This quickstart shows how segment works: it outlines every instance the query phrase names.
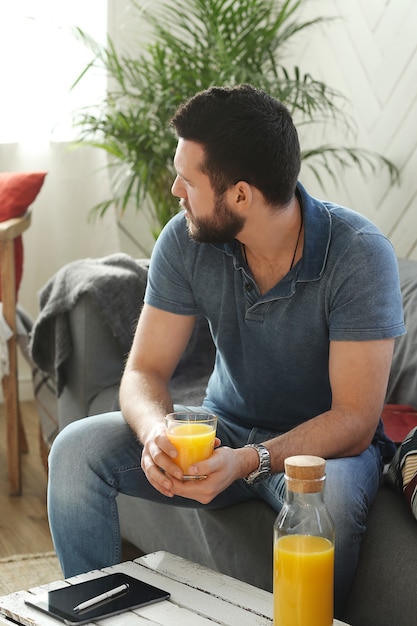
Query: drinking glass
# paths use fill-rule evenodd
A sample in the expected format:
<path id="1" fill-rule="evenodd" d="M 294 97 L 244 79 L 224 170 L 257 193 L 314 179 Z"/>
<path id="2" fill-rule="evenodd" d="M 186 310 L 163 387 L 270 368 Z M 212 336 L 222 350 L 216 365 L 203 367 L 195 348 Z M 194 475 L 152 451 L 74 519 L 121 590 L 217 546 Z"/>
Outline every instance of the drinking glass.
<path id="1" fill-rule="evenodd" d="M 206 475 L 189 475 L 189 468 L 190 466 L 210 457 L 213 452 L 216 432 L 217 420 L 217 416 L 206 413 L 183 412 L 176 412 L 166 415 L 165 420 L 166 433 L 168 438 L 177 450 L 178 454 L 174 461 L 182 470 L 184 474 L 183 480 L 197 480 L 206 478 Z"/>

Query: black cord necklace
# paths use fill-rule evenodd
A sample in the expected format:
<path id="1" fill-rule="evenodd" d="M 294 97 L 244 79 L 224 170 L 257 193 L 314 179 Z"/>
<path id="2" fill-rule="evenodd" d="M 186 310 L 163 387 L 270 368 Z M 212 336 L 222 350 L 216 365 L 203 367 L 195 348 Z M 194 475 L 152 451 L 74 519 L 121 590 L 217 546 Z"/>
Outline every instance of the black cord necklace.
<path id="1" fill-rule="evenodd" d="M 296 244 L 293 255 L 291 263 L 289 270 L 290 271 L 292 270 L 295 260 L 300 240 L 302 230 L 303 226 L 303 213 L 301 209 L 300 212 L 300 226 L 297 238 Z"/>
<path id="2" fill-rule="evenodd" d="M 290 271 L 291 271 L 294 265 L 295 260 L 300 240 L 303 227 L 303 213 L 301 209 L 300 212 L 300 225 L 297 238 L 291 263 L 289 270 Z M 246 265 L 248 265 L 248 263 L 246 251 L 246 247 L 244 243 L 241 244 L 242 248 L 243 255 Z"/>

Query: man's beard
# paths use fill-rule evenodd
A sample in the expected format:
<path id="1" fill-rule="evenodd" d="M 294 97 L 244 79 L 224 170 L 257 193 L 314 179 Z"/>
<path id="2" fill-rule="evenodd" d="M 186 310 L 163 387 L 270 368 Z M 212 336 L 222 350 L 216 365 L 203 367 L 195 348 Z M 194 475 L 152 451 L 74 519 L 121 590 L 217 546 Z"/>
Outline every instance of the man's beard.
<path id="1" fill-rule="evenodd" d="M 197 218 L 192 215 L 192 219 L 189 217 L 187 221 L 189 235 L 195 241 L 201 243 L 225 243 L 233 240 L 242 229 L 246 220 L 241 216 L 232 211 L 222 195 L 216 197 L 213 216 L 209 218 Z M 187 212 L 191 215 L 190 211 Z"/>

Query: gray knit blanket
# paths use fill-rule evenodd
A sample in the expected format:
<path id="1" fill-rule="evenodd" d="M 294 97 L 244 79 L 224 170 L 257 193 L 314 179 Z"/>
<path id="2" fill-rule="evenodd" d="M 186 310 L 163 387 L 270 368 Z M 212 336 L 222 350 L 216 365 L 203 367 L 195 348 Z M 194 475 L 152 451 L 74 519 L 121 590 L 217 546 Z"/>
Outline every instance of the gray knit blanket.
<path id="1" fill-rule="evenodd" d="M 148 260 L 137 261 L 122 252 L 98 259 L 84 259 L 72 262 L 63 267 L 48 281 L 39 294 L 40 313 L 33 327 L 29 349 L 33 360 L 41 370 L 52 376 L 56 382 L 58 397 L 66 383 L 63 377 L 63 365 L 73 349 L 68 315 L 82 295 L 88 294 L 104 322 L 125 351 L 129 351 L 133 339 L 134 327 L 142 306 L 147 277 Z"/>

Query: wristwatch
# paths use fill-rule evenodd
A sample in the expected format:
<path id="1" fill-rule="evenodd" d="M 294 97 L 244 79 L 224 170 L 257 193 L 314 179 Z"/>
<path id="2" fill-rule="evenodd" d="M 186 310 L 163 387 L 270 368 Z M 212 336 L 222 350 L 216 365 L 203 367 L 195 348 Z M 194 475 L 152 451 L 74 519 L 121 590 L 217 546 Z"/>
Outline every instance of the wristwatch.
<path id="1" fill-rule="evenodd" d="M 247 448 L 250 447 L 255 449 L 259 456 L 259 464 L 258 468 L 249 474 L 244 480 L 250 485 L 261 481 L 271 475 L 271 461 L 270 454 L 268 450 L 264 445 L 260 444 L 248 444 L 243 447 Z"/>

